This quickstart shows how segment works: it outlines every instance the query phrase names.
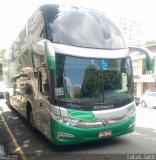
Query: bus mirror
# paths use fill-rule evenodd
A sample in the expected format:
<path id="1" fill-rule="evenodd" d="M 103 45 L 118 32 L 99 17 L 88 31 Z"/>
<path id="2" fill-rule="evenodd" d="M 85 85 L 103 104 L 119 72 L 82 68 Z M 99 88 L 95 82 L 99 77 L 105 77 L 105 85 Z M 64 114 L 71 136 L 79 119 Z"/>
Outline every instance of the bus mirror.
<path id="1" fill-rule="evenodd" d="M 154 64 L 154 60 L 153 53 L 149 50 L 147 48 L 133 47 L 129 47 L 130 57 L 133 53 L 138 52 L 143 53 L 146 57 L 146 65 L 147 71 L 149 71 L 153 70 Z"/>

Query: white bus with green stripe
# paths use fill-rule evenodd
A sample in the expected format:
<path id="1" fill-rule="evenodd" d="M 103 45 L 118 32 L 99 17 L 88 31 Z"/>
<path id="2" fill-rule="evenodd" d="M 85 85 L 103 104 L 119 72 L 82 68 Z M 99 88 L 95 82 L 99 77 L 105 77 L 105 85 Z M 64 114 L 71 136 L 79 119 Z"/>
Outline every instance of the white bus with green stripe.
<path id="1" fill-rule="evenodd" d="M 7 102 L 12 106 L 24 117 L 28 120 L 32 127 L 37 129 L 50 140 L 53 144 L 60 145 L 66 145 L 102 140 L 126 134 L 134 131 L 135 127 L 135 105 L 133 91 L 133 76 L 131 60 L 128 49 L 125 44 L 122 36 L 117 27 L 101 12 L 83 8 L 52 4 L 48 4 L 40 7 L 27 22 L 15 41 L 13 43 L 9 53 L 4 62 L 4 78 L 8 86 L 8 92 L 6 95 Z"/>

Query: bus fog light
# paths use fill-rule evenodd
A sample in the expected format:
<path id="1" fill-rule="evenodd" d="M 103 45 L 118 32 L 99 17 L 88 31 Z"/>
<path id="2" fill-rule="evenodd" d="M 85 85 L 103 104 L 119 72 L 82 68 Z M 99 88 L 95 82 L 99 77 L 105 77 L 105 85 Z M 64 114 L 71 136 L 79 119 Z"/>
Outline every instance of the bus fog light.
<path id="1" fill-rule="evenodd" d="M 135 126 L 135 122 L 134 122 L 130 124 L 128 128 L 131 128 Z"/>
<path id="2" fill-rule="evenodd" d="M 57 132 L 57 139 L 60 140 L 66 138 L 73 138 L 76 137 L 72 134 L 61 132 Z"/>

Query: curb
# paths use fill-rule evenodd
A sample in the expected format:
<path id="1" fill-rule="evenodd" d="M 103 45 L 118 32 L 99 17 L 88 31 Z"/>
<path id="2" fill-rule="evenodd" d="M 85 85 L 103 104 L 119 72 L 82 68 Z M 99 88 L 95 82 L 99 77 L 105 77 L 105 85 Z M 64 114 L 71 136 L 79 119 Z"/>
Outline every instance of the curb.
<path id="1" fill-rule="evenodd" d="M 0 160 L 6 159 L 7 157 L 7 155 L 11 155 L 13 152 L 10 150 L 15 150 L 15 148 L 13 144 L 11 143 L 13 143 L 11 138 L 4 124 L 4 122 L 2 118 L 2 114 L 1 112 L 2 112 L 4 111 L 2 106 L 0 106 L 0 155 Z"/>
<path id="2" fill-rule="evenodd" d="M 0 158 L 1 160 L 4 155 L 5 155 L 4 147 L 0 142 Z"/>

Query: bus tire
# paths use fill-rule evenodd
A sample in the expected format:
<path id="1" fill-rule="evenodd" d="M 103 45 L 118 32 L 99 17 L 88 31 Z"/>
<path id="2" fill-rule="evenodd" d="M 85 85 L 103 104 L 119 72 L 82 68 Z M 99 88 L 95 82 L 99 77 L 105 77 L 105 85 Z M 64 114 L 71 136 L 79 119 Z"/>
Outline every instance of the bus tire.
<path id="1" fill-rule="evenodd" d="M 33 113 L 31 105 L 28 103 L 27 106 L 27 120 L 32 129 L 35 131 L 35 126 Z"/>

